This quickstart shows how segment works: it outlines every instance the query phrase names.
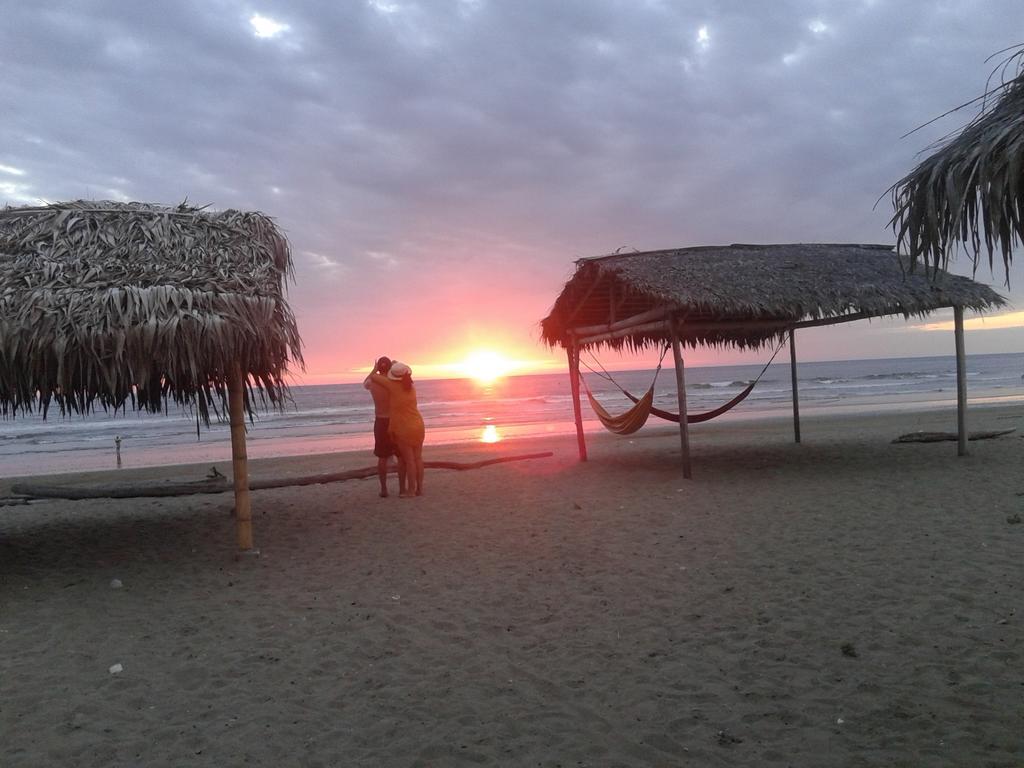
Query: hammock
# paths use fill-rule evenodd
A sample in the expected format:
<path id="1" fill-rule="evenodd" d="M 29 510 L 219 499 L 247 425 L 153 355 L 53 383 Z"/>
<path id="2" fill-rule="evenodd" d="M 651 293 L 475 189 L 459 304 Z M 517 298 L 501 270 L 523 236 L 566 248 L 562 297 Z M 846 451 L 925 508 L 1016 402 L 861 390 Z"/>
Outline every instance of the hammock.
<path id="1" fill-rule="evenodd" d="M 647 392 L 639 398 L 622 388 L 601 365 L 603 375 L 584 363 L 592 372 L 606 379 L 620 389 L 622 393 L 634 403 L 633 407 L 614 417 L 597 401 L 582 375 L 579 376 L 585 390 L 592 409 L 607 430 L 625 436 L 639 430 L 651 415 L 676 423 L 680 423 L 680 415 L 653 407 L 654 389 L 668 346 L 665 345 L 651 384 Z M 772 363 L 783 345 L 784 341 L 779 345 L 769 360 L 755 379 L 748 384 L 744 389 L 724 405 L 707 412 L 687 415 L 687 424 L 706 422 L 725 413 L 746 399 Z"/>
<path id="2" fill-rule="evenodd" d="M 703 413 L 687 415 L 687 423 L 690 424 L 708 421 L 727 412 L 740 403 L 751 393 L 758 381 L 754 380 L 743 390 L 732 399 L 718 408 Z M 650 414 L 668 421 L 676 423 L 680 422 L 681 415 L 651 407 Z M 624 391 L 623 394 L 635 403 L 639 403 L 639 399 L 630 393 Z"/>
<path id="3" fill-rule="evenodd" d="M 625 435 L 631 434 L 639 430 L 646 422 L 651 412 L 654 394 L 653 386 L 640 398 L 635 401 L 635 405 L 625 412 L 617 416 L 612 416 L 595 398 L 588 386 L 584 383 L 585 390 L 592 409 L 606 429 L 616 434 Z"/>

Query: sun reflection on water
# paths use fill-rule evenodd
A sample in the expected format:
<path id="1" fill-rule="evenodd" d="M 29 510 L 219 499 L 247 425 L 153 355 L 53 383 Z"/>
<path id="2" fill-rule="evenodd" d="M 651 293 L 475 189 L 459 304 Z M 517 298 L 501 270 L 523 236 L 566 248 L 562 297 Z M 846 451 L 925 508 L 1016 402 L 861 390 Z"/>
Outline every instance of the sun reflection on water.
<path id="1" fill-rule="evenodd" d="M 480 441 L 484 443 L 495 443 L 501 440 L 501 436 L 498 431 L 495 425 L 491 424 L 487 424 L 483 429 L 481 434 Z"/>

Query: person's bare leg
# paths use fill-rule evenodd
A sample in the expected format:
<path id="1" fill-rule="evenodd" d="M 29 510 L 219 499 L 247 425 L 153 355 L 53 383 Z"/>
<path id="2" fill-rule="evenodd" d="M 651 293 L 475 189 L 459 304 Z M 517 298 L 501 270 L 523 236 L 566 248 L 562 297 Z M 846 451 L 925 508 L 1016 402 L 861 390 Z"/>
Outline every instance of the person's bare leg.
<path id="1" fill-rule="evenodd" d="M 406 484 L 405 488 L 400 494 L 401 497 L 406 498 L 413 496 L 416 484 L 415 480 L 416 476 L 416 462 L 412 446 L 400 445 L 399 448 L 401 459 L 404 463 L 406 468 Z"/>
<path id="2" fill-rule="evenodd" d="M 417 445 L 413 450 L 415 459 L 416 475 L 415 495 L 419 496 L 423 495 L 424 466 L 422 452 L 422 445 Z"/>
<path id="3" fill-rule="evenodd" d="M 408 483 L 408 469 L 400 450 L 396 447 L 397 470 L 399 485 L 399 491 L 401 496 L 407 493 Z"/>
<path id="4" fill-rule="evenodd" d="M 379 496 L 383 498 L 388 497 L 387 481 L 388 465 L 389 461 L 388 457 L 378 457 L 377 467 L 380 486 Z"/>

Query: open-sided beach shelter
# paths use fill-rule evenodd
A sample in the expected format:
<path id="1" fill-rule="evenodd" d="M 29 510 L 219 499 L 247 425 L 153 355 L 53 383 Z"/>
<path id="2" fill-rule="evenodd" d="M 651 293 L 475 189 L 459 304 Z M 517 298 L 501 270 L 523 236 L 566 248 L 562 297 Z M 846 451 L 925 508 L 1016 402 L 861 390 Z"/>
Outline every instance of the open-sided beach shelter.
<path id="1" fill-rule="evenodd" d="M 253 549 L 245 439 L 245 415 L 252 416 L 255 394 L 262 403 L 280 407 L 287 396 L 285 377 L 290 361 L 302 366 L 300 335 L 283 291 L 292 267 L 288 241 L 271 219 L 261 213 L 233 211 L 212 212 L 193 207 L 98 201 L 78 201 L 0 210 L 0 415 L 9 416 L 39 408 L 44 416 L 54 403 L 63 414 L 130 407 L 159 413 L 171 401 L 192 408 L 208 426 L 211 410 L 220 417 L 226 408 L 230 418 L 238 547 L 245 552 Z"/>
<path id="2" fill-rule="evenodd" d="M 930 268 L 945 267 L 956 248 L 965 248 L 976 267 L 984 246 L 991 267 L 996 250 L 1000 253 L 1008 276 L 1013 248 L 1024 244 L 1024 51 L 1023 47 L 1003 62 L 1000 71 L 1016 73 L 969 104 L 983 101 L 983 109 L 962 131 L 943 144 L 890 189 L 895 212 L 892 222 L 901 249 L 914 263 L 921 261 Z"/>
<path id="3" fill-rule="evenodd" d="M 580 406 L 579 357 L 581 350 L 600 347 L 642 349 L 671 344 L 675 363 L 684 476 L 691 477 L 682 346 L 726 346 L 755 349 L 788 336 L 792 371 L 795 439 L 800 440 L 796 371 L 795 330 L 891 315 L 923 316 L 939 308 L 953 307 L 957 353 L 959 451 L 966 453 L 963 309 L 986 310 L 1004 305 L 1004 299 L 986 285 L 941 271 L 929 276 L 908 273 L 891 245 L 827 244 L 733 245 L 605 255 L 577 260 L 575 273 L 557 298 L 549 315 L 541 321 L 542 337 L 551 346 L 560 345 L 567 351 L 580 458 L 587 459 Z"/>

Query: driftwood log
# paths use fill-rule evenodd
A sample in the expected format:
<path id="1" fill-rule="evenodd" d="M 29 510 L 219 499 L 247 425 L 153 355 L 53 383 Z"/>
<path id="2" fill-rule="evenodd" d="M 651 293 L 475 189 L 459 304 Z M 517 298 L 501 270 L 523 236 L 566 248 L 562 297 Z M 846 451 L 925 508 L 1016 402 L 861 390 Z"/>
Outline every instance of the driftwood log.
<path id="1" fill-rule="evenodd" d="M 167 483 L 113 484 L 75 487 L 34 483 L 14 484 L 11 489 L 12 493 L 31 498 L 55 498 L 73 500 L 104 498 L 168 497 L 201 494 L 215 494 L 233 491 L 233 485 L 229 478 L 220 477 L 198 481 Z M 330 483 L 371 477 L 377 475 L 377 466 L 371 466 L 342 472 L 280 478 L 250 479 L 248 486 L 250 490 L 256 490 Z M 547 452 L 498 457 L 474 462 L 424 461 L 425 468 L 457 470 L 461 471 L 481 468 L 493 464 L 552 457 L 554 452 Z"/>
<path id="2" fill-rule="evenodd" d="M 902 435 L 893 440 L 892 443 L 920 443 L 953 441 L 958 440 L 958 433 L 952 432 L 936 432 L 920 431 Z M 1012 429 L 989 431 L 975 431 L 969 433 L 968 440 L 972 441 L 996 438 L 1016 431 Z"/>

